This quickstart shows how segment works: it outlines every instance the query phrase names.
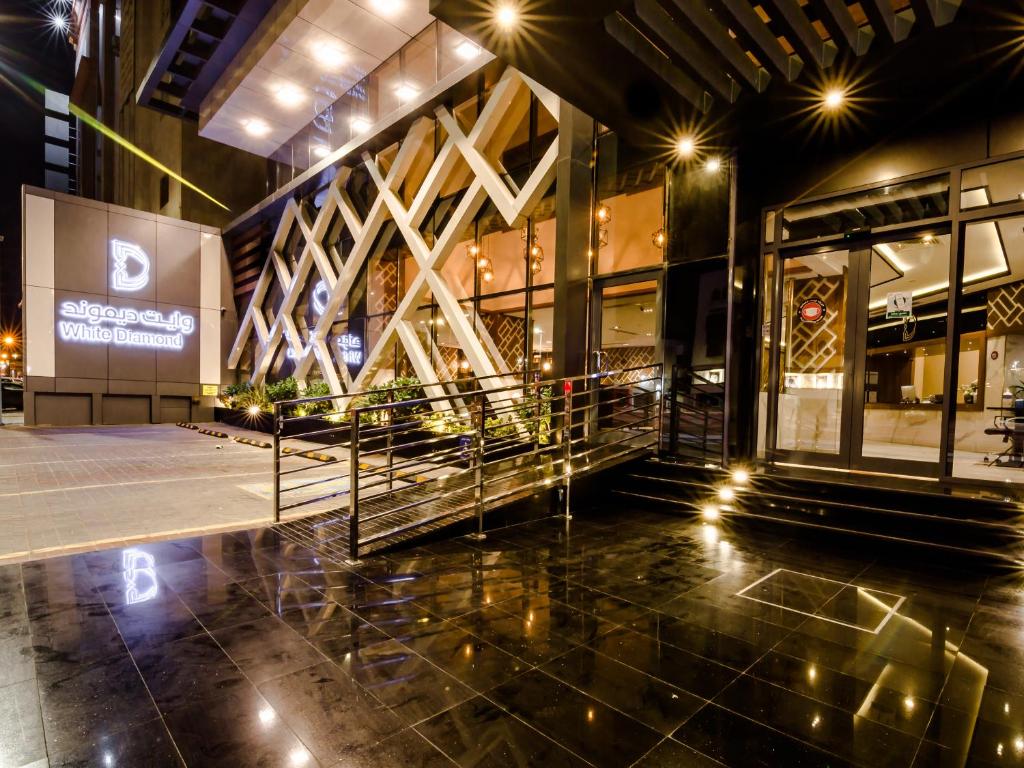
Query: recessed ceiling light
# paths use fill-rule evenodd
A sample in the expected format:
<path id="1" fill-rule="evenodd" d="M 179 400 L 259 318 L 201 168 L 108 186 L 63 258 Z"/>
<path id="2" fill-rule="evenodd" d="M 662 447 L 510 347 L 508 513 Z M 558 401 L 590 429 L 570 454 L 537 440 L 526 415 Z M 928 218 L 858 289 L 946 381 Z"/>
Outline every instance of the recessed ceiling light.
<path id="1" fill-rule="evenodd" d="M 826 109 L 833 111 L 837 110 L 845 103 L 845 94 L 843 90 L 839 88 L 832 88 L 825 92 L 823 99 L 823 104 Z"/>
<path id="2" fill-rule="evenodd" d="M 705 164 L 705 170 L 710 174 L 717 173 L 721 168 L 721 160 L 716 157 L 711 157 Z"/>
<path id="3" fill-rule="evenodd" d="M 343 65 L 346 61 L 348 57 L 345 51 L 339 46 L 331 42 L 322 42 L 313 46 L 312 51 L 315 59 L 320 65 L 331 69 L 335 69 Z"/>
<path id="4" fill-rule="evenodd" d="M 255 137 L 261 137 L 267 135 L 270 131 L 270 126 L 263 120 L 256 118 L 250 118 L 242 121 L 242 125 L 248 134 Z"/>
<path id="5" fill-rule="evenodd" d="M 480 47 L 468 40 L 464 40 L 457 45 L 455 49 L 456 56 L 465 61 L 470 61 L 479 55 L 481 51 Z"/>
<path id="6" fill-rule="evenodd" d="M 404 0 L 372 0 L 371 4 L 374 9 L 380 13 L 388 16 L 393 15 L 402 10 L 404 4 Z"/>
<path id="7" fill-rule="evenodd" d="M 283 84 L 275 89 L 274 93 L 275 97 L 279 104 L 289 108 L 297 106 L 302 103 L 305 99 L 303 92 L 297 87 L 291 84 Z"/>
<path id="8" fill-rule="evenodd" d="M 367 119 L 360 117 L 352 117 L 349 122 L 351 130 L 357 134 L 363 134 L 370 130 L 371 124 Z"/>
<path id="9" fill-rule="evenodd" d="M 323 158 L 327 156 L 331 151 L 329 147 L 325 145 L 318 145 L 313 148 L 312 152 L 316 157 Z"/>
<path id="10" fill-rule="evenodd" d="M 509 30 L 516 26 L 519 20 L 519 13 L 516 7 L 510 4 L 506 3 L 499 6 L 495 13 L 495 20 L 497 24 L 505 30 Z"/>
<path id="11" fill-rule="evenodd" d="M 69 28 L 69 22 L 67 17 L 60 13 L 52 12 L 49 16 L 49 22 L 52 28 L 61 33 L 67 32 Z"/>
<path id="12" fill-rule="evenodd" d="M 687 158 L 693 155 L 695 148 L 695 141 L 690 137 L 683 137 L 678 142 L 676 146 L 677 152 L 682 157 Z"/>
<path id="13" fill-rule="evenodd" d="M 401 102 L 405 103 L 413 99 L 419 94 L 419 90 L 408 83 L 402 83 L 395 88 L 395 94 Z"/>

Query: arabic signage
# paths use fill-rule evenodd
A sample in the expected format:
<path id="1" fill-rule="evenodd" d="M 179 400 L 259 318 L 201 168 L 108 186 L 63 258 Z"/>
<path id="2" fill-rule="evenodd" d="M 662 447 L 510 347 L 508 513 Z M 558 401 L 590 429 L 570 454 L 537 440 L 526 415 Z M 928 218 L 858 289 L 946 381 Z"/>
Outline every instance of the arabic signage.
<path id="1" fill-rule="evenodd" d="M 337 337 L 337 343 L 341 352 L 343 362 L 349 365 L 361 365 L 363 361 L 362 339 L 358 336 L 353 334 L 343 334 Z"/>
<path id="2" fill-rule="evenodd" d="M 82 299 L 77 301 L 64 301 L 59 306 L 58 336 L 66 342 L 158 349 L 182 350 L 187 336 L 192 334 L 196 326 L 195 317 L 179 310 L 165 314 L 155 309 L 139 309 L 131 307 L 120 307 Z M 151 265 L 148 254 L 139 245 L 117 239 L 110 239 L 111 285 L 115 290 L 133 292 L 148 286 Z"/>
<path id="3" fill-rule="evenodd" d="M 83 299 L 76 302 L 67 300 L 60 305 L 59 314 L 63 319 L 58 321 L 58 334 L 63 341 L 161 349 L 182 350 L 186 339 L 195 329 L 195 316 L 176 310 L 167 315 L 155 309 L 138 309 L 100 304 Z"/>

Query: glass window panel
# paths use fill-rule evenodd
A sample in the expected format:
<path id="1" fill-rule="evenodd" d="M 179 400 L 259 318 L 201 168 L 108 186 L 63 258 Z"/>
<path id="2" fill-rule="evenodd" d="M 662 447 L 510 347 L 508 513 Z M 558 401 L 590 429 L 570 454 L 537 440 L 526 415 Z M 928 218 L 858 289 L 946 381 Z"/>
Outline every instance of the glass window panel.
<path id="1" fill-rule="evenodd" d="M 1010 482 L 1024 482 L 1024 217 L 1018 216 L 969 224 L 964 231 L 964 279 L 960 324 L 960 339 L 953 475 L 959 477 Z"/>
<path id="2" fill-rule="evenodd" d="M 762 313 L 760 333 L 761 339 L 761 364 L 759 382 L 757 451 L 759 459 L 765 456 L 767 430 L 767 413 L 770 369 L 771 359 L 770 349 L 771 343 L 771 320 L 774 297 L 773 291 L 775 259 L 772 254 L 766 254 L 764 258 L 764 265 L 762 281 Z"/>
<path id="3" fill-rule="evenodd" d="M 779 449 L 838 454 L 840 449 L 846 338 L 846 317 L 849 286 L 850 258 L 847 249 L 787 259 L 783 263 L 783 298 L 778 320 L 781 324 L 781 374 L 776 442 Z"/>
<path id="4" fill-rule="evenodd" d="M 962 209 L 978 208 L 994 204 L 1024 199 L 1024 158 L 1017 159 L 965 170 L 962 174 L 960 204 Z"/>
<path id="5" fill-rule="evenodd" d="M 827 200 L 786 208 L 783 212 L 783 240 L 802 240 L 835 235 L 944 216 L 949 212 L 949 177 L 944 175 L 926 179 L 880 186 L 874 189 L 831 198 Z"/>
<path id="6" fill-rule="evenodd" d="M 601 308 L 600 344 L 601 357 L 600 366 L 602 371 L 624 371 L 642 366 L 652 365 L 656 362 L 657 326 L 657 280 L 614 286 L 607 286 L 602 289 Z M 641 374 L 626 373 L 618 377 L 625 381 L 642 378 Z"/>
<path id="7" fill-rule="evenodd" d="M 946 333 L 950 235 L 939 235 L 874 245 L 871 254 L 865 373 L 863 456 L 931 462 L 938 462 L 945 383 Z M 907 295 L 911 298 L 904 310 L 898 298 Z M 903 311 L 910 313 L 904 317 L 895 316 Z"/>

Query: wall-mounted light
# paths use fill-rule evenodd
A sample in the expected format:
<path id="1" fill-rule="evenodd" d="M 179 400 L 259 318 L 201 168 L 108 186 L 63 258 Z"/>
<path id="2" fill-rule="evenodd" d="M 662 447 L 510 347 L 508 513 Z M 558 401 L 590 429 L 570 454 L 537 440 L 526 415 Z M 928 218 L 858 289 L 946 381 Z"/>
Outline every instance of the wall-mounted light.
<path id="1" fill-rule="evenodd" d="M 664 228 L 659 228 L 652 236 L 652 243 L 655 247 L 660 249 L 664 248 L 667 240 L 666 233 Z"/>

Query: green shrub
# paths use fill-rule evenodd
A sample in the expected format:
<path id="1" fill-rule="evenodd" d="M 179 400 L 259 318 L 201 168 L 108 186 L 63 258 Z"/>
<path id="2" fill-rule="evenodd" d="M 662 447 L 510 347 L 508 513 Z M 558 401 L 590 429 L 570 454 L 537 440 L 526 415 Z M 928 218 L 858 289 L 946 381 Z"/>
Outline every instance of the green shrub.
<path id="1" fill-rule="evenodd" d="M 267 399 L 271 402 L 277 402 L 298 399 L 298 385 L 294 377 L 291 376 L 275 382 L 270 382 L 266 384 L 265 389 Z"/>
<path id="2" fill-rule="evenodd" d="M 425 392 L 419 379 L 412 377 L 399 377 L 387 383 L 373 387 L 365 394 L 353 401 L 352 408 L 362 408 L 375 405 L 382 405 L 391 402 L 396 403 L 426 398 Z M 422 404 L 406 405 L 392 409 L 392 420 L 396 423 L 401 423 L 426 410 Z M 361 415 L 361 420 L 366 423 L 379 423 L 383 419 L 384 409 L 367 413 Z"/>
<path id="3" fill-rule="evenodd" d="M 311 415 L 328 413 L 334 410 L 334 403 L 330 400 L 323 400 L 323 401 L 305 404 L 296 409 L 296 415 Z M 308 383 L 302 395 L 303 398 L 308 398 L 325 397 L 332 394 L 329 384 L 325 381 L 321 380 L 315 380 Z"/>

